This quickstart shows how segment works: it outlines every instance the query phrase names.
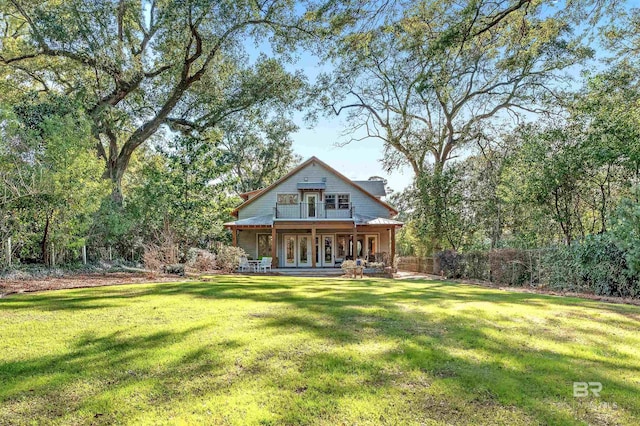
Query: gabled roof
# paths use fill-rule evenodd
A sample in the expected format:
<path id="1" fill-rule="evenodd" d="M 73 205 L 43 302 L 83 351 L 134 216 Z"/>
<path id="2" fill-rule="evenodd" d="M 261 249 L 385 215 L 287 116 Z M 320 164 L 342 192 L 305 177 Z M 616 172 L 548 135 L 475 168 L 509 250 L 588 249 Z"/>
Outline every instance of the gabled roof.
<path id="1" fill-rule="evenodd" d="M 376 202 L 382 205 L 395 215 L 399 213 L 397 210 L 385 202 L 381 200 L 374 195 L 327 164 L 323 162 L 316 157 L 314 155 L 296 167 L 284 176 L 267 187 L 262 189 L 249 199 L 232 211 L 232 215 L 237 216 L 240 209 L 245 207 L 253 202 L 267 193 L 273 188 L 283 182 L 291 176 L 314 162 L 320 165 L 332 173 L 345 182 L 360 190 Z"/>
<path id="2" fill-rule="evenodd" d="M 263 188 L 259 189 L 258 189 L 242 193 L 240 195 L 241 198 L 246 201 L 247 200 L 253 195 L 254 195 L 260 192 Z"/>

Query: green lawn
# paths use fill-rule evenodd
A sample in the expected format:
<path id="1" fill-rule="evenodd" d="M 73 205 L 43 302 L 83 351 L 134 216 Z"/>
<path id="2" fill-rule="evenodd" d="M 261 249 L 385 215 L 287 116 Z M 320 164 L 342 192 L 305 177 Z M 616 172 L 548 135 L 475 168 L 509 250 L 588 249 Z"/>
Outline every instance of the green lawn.
<path id="1" fill-rule="evenodd" d="M 230 276 L 213 278 L 210 282 L 165 283 L 58 291 L 0 298 L 0 424 L 42 423 L 79 424 L 129 423 L 138 424 L 505 424 L 635 424 L 640 418 L 640 308 L 585 300 L 500 291 L 480 287 L 429 281 L 357 280 Z M 601 397 L 573 398 L 573 381 L 603 383 Z"/>

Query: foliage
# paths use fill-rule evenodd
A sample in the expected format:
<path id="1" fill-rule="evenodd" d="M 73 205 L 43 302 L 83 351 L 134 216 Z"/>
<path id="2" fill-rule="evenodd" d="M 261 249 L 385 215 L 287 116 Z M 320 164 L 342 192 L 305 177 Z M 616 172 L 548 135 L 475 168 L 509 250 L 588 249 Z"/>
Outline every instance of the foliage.
<path id="1" fill-rule="evenodd" d="M 212 253 L 206 250 L 191 247 L 187 252 L 187 257 L 186 264 L 187 266 L 200 272 L 208 271 L 216 269 L 216 256 Z"/>
<path id="2" fill-rule="evenodd" d="M 92 216 L 99 206 L 99 201 L 107 188 L 100 179 L 102 166 L 91 150 L 93 146 L 89 124 L 83 112 L 62 98 L 53 95 L 36 98 L 29 97 L 13 106 L 12 110 L 4 109 L 2 115 L 0 158 L 0 176 L 6 189 L 0 205 L 0 213 L 3 237 L 10 236 L 19 244 L 19 254 L 22 259 L 37 260 L 48 263 L 52 260 L 51 248 L 53 243 L 56 248 L 58 263 L 64 261 L 64 254 L 67 249 L 74 251 L 80 248 L 91 234 Z"/>
<path id="3" fill-rule="evenodd" d="M 199 133 L 219 126 L 222 121 L 240 111 L 254 110 L 269 111 L 277 108 L 281 114 L 296 104 L 296 95 L 305 82 L 300 76 L 286 71 L 283 64 L 287 57 L 286 52 L 307 38 L 315 21 L 303 18 L 304 9 L 297 9 L 290 1 L 275 1 L 261 6 L 250 2 L 225 1 L 213 3 L 207 1 L 171 2 L 89 2 L 72 0 L 61 2 L 1 2 L 3 31 L 0 41 L 3 47 L 0 63 L 12 94 L 26 88 L 64 93 L 82 105 L 91 123 L 94 149 L 106 168 L 105 176 L 112 181 L 114 202 L 122 204 L 122 181 L 135 152 L 148 141 L 164 130 Z M 244 43 L 250 40 L 264 44 L 274 57 L 263 54 L 251 60 Z"/>
<path id="4" fill-rule="evenodd" d="M 608 234 L 587 237 L 584 242 L 567 247 L 559 247 L 547 253 L 544 259 L 544 263 L 549 285 L 552 288 L 560 290 L 585 292 L 603 295 L 634 297 L 640 296 L 640 277 L 632 272 L 627 264 L 625 251 L 620 248 L 611 238 Z"/>
<path id="5" fill-rule="evenodd" d="M 466 266 L 464 256 L 453 250 L 445 250 L 437 254 L 437 260 L 440 267 L 440 271 L 433 271 L 437 273 L 442 272 L 448 278 L 459 278 L 463 277 L 465 268 Z"/>
<path id="6" fill-rule="evenodd" d="M 239 267 L 241 258 L 248 257 L 246 253 L 242 248 L 224 245 L 220 245 L 216 251 L 216 262 L 217 268 L 225 272 L 230 273 L 236 271 Z"/>

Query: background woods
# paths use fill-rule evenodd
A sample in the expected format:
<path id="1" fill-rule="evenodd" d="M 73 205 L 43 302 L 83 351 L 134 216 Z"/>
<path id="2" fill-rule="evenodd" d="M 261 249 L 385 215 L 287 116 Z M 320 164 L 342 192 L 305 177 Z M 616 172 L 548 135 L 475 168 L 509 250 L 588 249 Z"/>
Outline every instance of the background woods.
<path id="1" fill-rule="evenodd" d="M 288 2 L 284 1 L 163 2 L 85 1 L 47 2 L 0 0 L 0 181 L 0 236 L 5 244 L 12 237 L 12 256 L 19 261 L 45 263 L 88 244 L 91 250 L 111 250 L 112 256 L 132 257 L 146 245 L 169 241 L 185 254 L 188 247 L 206 248 L 229 239 L 222 227 L 241 193 L 271 184 L 301 160 L 294 148 L 302 111 L 313 121 L 324 115 L 343 118 L 346 138 L 341 143 L 364 144 L 369 138 L 382 141 L 381 161 L 390 173 L 405 165 L 413 175 L 412 184 L 389 197 L 407 224 L 399 234 L 398 247 L 403 253 L 423 256 L 449 249 L 461 252 L 507 248 L 590 247 L 585 253 L 621 253 L 631 274 L 640 267 L 638 189 L 640 174 L 639 12 L 627 1 L 470 0 Z M 297 70 L 299 58 L 313 56 L 325 71 L 317 75 Z"/>

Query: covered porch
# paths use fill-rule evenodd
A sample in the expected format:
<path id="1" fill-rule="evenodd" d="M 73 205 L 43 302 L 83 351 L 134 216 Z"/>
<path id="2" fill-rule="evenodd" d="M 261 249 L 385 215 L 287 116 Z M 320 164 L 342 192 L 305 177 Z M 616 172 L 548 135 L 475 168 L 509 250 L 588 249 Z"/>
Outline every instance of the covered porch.
<path id="1" fill-rule="evenodd" d="M 395 258 L 395 231 L 402 223 L 390 219 L 372 218 L 361 218 L 354 220 L 310 221 L 295 221 L 275 220 L 271 217 L 252 218 L 224 224 L 232 233 L 232 241 L 233 245 L 244 249 L 250 258 L 257 259 L 264 257 L 272 257 L 272 267 L 285 269 L 294 268 L 339 268 L 344 260 L 357 259 L 364 259 L 370 262 L 381 262 L 392 266 Z"/>

